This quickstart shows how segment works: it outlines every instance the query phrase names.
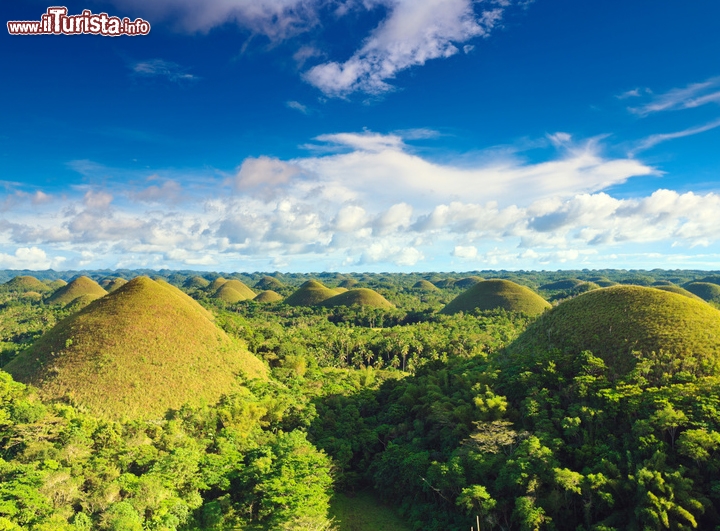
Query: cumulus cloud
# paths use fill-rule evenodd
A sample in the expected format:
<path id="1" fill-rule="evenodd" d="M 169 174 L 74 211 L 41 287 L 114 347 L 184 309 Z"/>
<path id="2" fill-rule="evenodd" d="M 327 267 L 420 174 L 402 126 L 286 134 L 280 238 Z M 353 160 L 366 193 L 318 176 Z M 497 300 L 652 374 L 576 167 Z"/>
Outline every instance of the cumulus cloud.
<path id="1" fill-rule="evenodd" d="M 268 198 L 275 196 L 277 188 L 287 184 L 302 171 L 298 166 L 277 159 L 264 156 L 256 158 L 249 158 L 244 161 L 237 172 L 233 183 L 236 191 L 248 193 Z"/>
<path id="2" fill-rule="evenodd" d="M 142 190 L 130 192 L 129 197 L 136 201 L 148 203 L 176 203 L 180 200 L 182 192 L 182 188 L 180 184 L 173 180 L 165 180 L 162 185 L 152 185 Z"/>
<path id="3" fill-rule="evenodd" d="M 22 247 L 16 249 L 13 254 L 0 253 L 0 268 L 5 269 L 12 269 L 19 270 L 23 269 L 38 270 L 42 270 L 60 267 L 65 259 L 62 257 L 56 257 L 52 258 L 47 255 L 45 251 L 37 247 Z"/>
<path id="4" fill-rule="evenodd" d="M 447 58 L 459 52 L 456 44 L 461 44 L 473 38 L 487 36 L 502 17 L 504 6 L 498 6 L 476 13 L 473 0 L 376 0 L 367 4 L 372 5 L 383 4 L 390 13 L 371 34 L 353 56 L 344 62 L 330 61 L 313 67 L 305 73 L 304 79 L 330 96 L 343 96 L 355 91 L 361 91 L 373 94 L 385 92 L 392 89 L 387 80 L 394 78 L 397 73 L 414 66 L 423 65 L 430 59 Z"/>
<path id="5" fill-rule="evenodd" d="M 343 144 L 351 148 L 351 152 L 298 159 L 291 162 L 313 176 L 320 183 L 332 183 L 355 192 L 355 196 L 387 207 L 401 197 L 410 204 L 423 206 L 461 199 L 476 201 L 496 201 L 502 204 L 524 204 L 542 197 L 555 196 L 563 197 L 583 192 L 593 192 L 624 182 L 631 177 L 656 174 L 654 169 L 634 159 L 607 159 L 602 156 L 600 147 L 595 140 L 566 146 L 556 160 L 533 164 L 510 158 L 494 160 L 469 167 L 435 163 L 413 154 L 397 135 L 382 135 L 366 132 L 361 134 L 347 133 L 320 136 L 318 140 Z"/>
<path id="6" fill-rule="evenodd" d="M 473 259 L 477 257 L 478 253 L 477 248 L 473 246 L 455 246 L 452 253 L 453 256 L 464 259 Z"/>
<path id="7" fill-rule="evenodd" d="M 138 176 L 125 180 L 122 188 L 81 188 L 79 192 L 48 198 L 28 192 L 11 207 L 12 219 L 0 217 L 0 244 L 5 245 L 4 267 L 25 262 L 43 265 L 55 259 L 37 251 L 69 255 L 72 265 L 115 267 L 122 265 L 237 269 L 236 264 L 259 270 L 302 260 L 309 268 L 324 269 L 333 263 L 348 268 L 427 267 L 452 258 L 490 266 L 521 267 L 568 263 L 612 265 L 612 254 L 625 255 L 639 246 L 655 244 L 682 250 L 720 245 L 720 195 L 662 190 L 636 198 L 615 198 L 604 189 L 634 176 L 653 175 L 654 169 L 636 160 L 606 157 L 598 141 L 578 142 L 565 133 L 552 135 L 556 148 L 540 163 L 502 155 L 456 165 L 429 160 L 414 153 L 410 142 L 400 134 L 386 135 L 368 132 L 325 135 L 316 140 L 332 148 L 329 152 L 286 161 L 264 156 L 245 159 L 225 188 L 220 180 L 190 192 L 191 183 L 164 175 L 150 183 Z M 171 198 L 182 193 L 198 199 L 174 210 Z"/>

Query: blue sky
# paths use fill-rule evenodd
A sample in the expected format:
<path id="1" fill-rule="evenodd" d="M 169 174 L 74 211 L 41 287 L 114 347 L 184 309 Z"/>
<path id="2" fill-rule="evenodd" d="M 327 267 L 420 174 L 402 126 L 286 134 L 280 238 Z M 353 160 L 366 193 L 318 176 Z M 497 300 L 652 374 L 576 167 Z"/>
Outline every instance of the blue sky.
<path id="1" fill-rule="evenodd" d="M 91 0 L 66 3 L 70 15 L 90 11 L 151 22 L 150 35 L 113 37 L 86 35 L 0 36 L 0 98 L 0 268 L 57 269 L 139 267 L 241 271 L 461 271 L 479 269 L 674 268 L 720 269 L 720 4 L 712 0 L 651 2 L 552 0 L 207 0 Z M 4 21 L 37 20 L 53 4 L 28 0 L 1 5 Z"/>

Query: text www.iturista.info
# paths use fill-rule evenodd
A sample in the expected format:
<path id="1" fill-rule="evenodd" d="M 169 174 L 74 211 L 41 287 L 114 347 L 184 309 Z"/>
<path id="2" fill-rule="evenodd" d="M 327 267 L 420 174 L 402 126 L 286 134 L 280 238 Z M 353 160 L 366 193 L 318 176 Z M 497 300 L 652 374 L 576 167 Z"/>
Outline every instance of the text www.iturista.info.
<path id="1" fill-rule="evenodd" d="M 126 17 L 122 18 L 110 16 L 106 13 L 94 14 L 89 10 L 85 10 L 79 15 L 68 15 L 67 7 L 49 7 L 41 17 L 40 21 L 7 21 L 8 32 L 12 35 L 58 35 L 63 34 L 67 35 L 88 34 L 107 36 L 117 36 L 126 35 L 130 36 L 147 35 L 150 31 L 150 23 L 138 17 L 133 21 Z"/>

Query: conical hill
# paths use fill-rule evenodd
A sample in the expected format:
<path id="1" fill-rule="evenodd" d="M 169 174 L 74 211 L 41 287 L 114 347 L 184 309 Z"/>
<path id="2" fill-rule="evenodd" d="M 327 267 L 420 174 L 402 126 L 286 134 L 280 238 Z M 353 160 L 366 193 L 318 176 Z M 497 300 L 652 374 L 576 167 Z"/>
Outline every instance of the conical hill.
<path id="1" fill-rule="evenodd" d="M 440 290 L 435 285 L 425 279 L 421 279 L 413 285 L 413 289 L 430 292 Z"/>
<path id="2" fill-rule="evenodd" d="M 62 279 L 57 279 L 47 283 L 48 287 L 52 289 L 52 290 L 56 290 L 63 286 L 67 285 L 67 282 Z"/>
<path id="3" fill-rule="evenodd" d="M 365 288 L 359 288 L 357 289 L 352 289 L 323 301 L 320 305 L 326 307 L 349 306 L 359 306 L 383 308 L 390 308 L 395 306 L 382 296 L 382 295 L 371 289 Z"/>
<path id="4" fill-rule="evenodd" d="M 4 284 L 3 287 L 5 291 L 18 292 L 20 293 L 25 292 L 32 291 L 41 293 L 50 291 L 52 289 L 47 285 L 36 278 L 31 276 L 18 276 L 13 278 Z"/>
<path id="5" fill-rule="evenodd" d="M 117 277 L 109 280 L 106 285 L 103 286 L 105 290 L 109 293 L 111 293 L 127 283 L 127 280 Z"/>
<path id="6" fill-rule="evenodd" d="M 453 287 L 455 287 L 463 289 L 467 289 L 480 282 L 483 281 L 483 278 L 473 275 L 474 276 L 465 277 L 455 281 Z"/>
<path id="7" fill-rule="evenodd" d="M 720 303 L 720 286 L 716 284 L 707 282 L 692 282 L 684 285 L 685 289 L 696 295 L 704 300 L 709 302 Z"/>
<path id="8" fill-rule="evenodd" d="M 87 296 L 95 298 L 99 298 L 105 296 L 108 292 L 104 289 L 96 282 L 88 277 L 84 276 L 80 276 L 64 286 L 55 291 L 48 299 L 47 303 L 54 304 L 67 305 L 76 299 L 82 296 Z"/>
<path id="9" fill-rule="evenodd" d="M 231 286 L 226 283 L 217 290 L 213 296 L 214 299 L 218 299 L 223 301 L 229 304 L 233 304 L 248 299 L 246 297 Z"/>
<path id="10" fill-rule="evenodd" d="M 501 279 L 493 279 L 479 282 L 459 295 L 443 308 L 439 313 L 446 314 L 454 314 L 460 312 L 470 312 L 476 309 L 485 310 L 502 309 L 520 312 L 530 315 L 537 315 L 549 308 L 550 304 L 530 289 L 510 281 Z"/>
<path id="11" fill-rule="evenodd" d="M 235 279 L 231 279 L 221 285 L 221 288 L 231 288 L 233 289 L 242 295 L 244 299 L 252 299 L 255 297 L 256 293 L 245 284 L 239 280 Z"/>
<path id="12" fill-rule="evenodd" d="M 706 303 L 682 295 L 653 288 L 634 286 L 616 286 L 591 291 L 562 303 L 540 317 L 508 348 L 511 362 L 528 367 L 533 366 L 533 357 L 558 350 L 560 354 L 577 355 L 586 350 L 603 359 L 613 378 L 627 374 L 642 357 L 655 357 L 662 361 L 662 371 L 671 374 L 682 370 L 698 374 L 720 374 L 720 312 Z"/>
<path id="13" fill-rule="evenodd" d="M 283 298 L 281 295 L 274 291 L 270 290 L 265 290 L 254 297 L 253 301 L 263 303 L 269 303 L 281 301 Z"/>
<path id="14" fill-rule="evenodd" d="M 315 280 L 309 280 L 301 285 L 295 292 L 285 299 L 284 303 L 293 306 L 310 306 L 317 305 L 325 300 L 338 295 L 335 291 L 325 286 L 321 283 Z"/>
<path id="15" fill-rule="evenodd" d="M 655 286 L 652 286 L 656 289 L 661 289 L 659 290 L 680 294 L 685 296 L 696 300 L 703 301 L 702 298 L 687 290 L 679 286 L 675 285 L 659 285 Z"/>
<path id="16" fill-rule="evenodd" d="M 104 417 L 117 418 L 159 418 L 168 408 L 177 408 L 186 403 L 214 402 L 223 394 L 233 391 L 238 385 L 237 375 L 244 374 L 254 377 L 265 377 L 266 371 L 262 363 L 215 326 L 206 310 L 175 287 L 143 277 L 138 277 L 62 321 L 11 362 L 5 368 L 16 380 L 35 385 L 43 397 L 50 399 L 64 399 Z"/>
<path id="17" fill-rule="evenodd" d="M 210 282 L 206 279 L 200 276 L 195 275 L 186 279 L 183 283 L 183 288 L 194 289 L 202 289 L 209 286 Z"/>
<path id="18" fill-rule="evenodd" d="M 264 276 L 253 286 L 257 289 L 264 290 L 273 290 L 281 288 L 285 285 L 277 279 L 273 277 L 269 276 Z"/>

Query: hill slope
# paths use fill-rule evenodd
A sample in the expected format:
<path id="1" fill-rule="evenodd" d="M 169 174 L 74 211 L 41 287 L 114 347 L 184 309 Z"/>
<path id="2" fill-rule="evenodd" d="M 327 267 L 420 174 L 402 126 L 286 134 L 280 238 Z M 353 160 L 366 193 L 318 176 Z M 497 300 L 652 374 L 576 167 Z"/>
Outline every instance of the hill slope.
<path id="1" fill-rule="evenodd" d="M 310 306 L 317 305 L 326 300 L 339 294 L 315 280 L 309 280 L 301 285 L 299 289 L 285 299 L 284 303 L 293 306 Z"/>
<path id="2" fill-rule="evenodd" d="M 269 303 L 281 301 L 284 298 L 279 294 L 272 290 L 265 290 L 255 296 L 254 301 L 262 303 Z"/>
<path id="3" fill-rule="evenodd" d="M 108 292 L 104 289 L 95 281 L 85 276 L 80 276 L 68 284 L 55 291 L 48 299 L 47 303 L 54 304 L 66 305 L 80 297 L 91 297 L 96 299 L 105 296 Z"/>
<path id="4" fill-rule="evenodd" d="M 395 306 L 374 290 L 366 288 L 359 288 L 357 289 L 352 289 L 334 296 L 321 302 L 320 305 L 325 307 L 348 306 L 359 306 L 385 308 L 390 308 Z"/>
<path id="5" fill-rule="evenodd" d="M 42 293 L 52 290 L 49 286 L 36 278 L 31 276 L 19 276 L 13 278 L 4 284 L 3 285 L 4 291 L 19 292 L 25 292 L 32 291 Z"/>
<path id="6" fill-rule="evenodd" d="M 624 375 L 634 367 L 638 359 L 636 352 L 642 357 L 662 351 L 671 358 L 665 360 L 664 369 L 670 373 L 685 370 L 698 374 L 717 374 L 720 367 L 720 312 L 703 302 L 681 295 L 654 288 L 634 286 L 616 286 L 592 291 L 562 303 L 536 320 L 508 349 L 512 356 L 525 358 L 556 349 L 574 354 L 587 350 L 604 360 L 612 375 Z"/>
<path id="7" fill-rule="evenodd" d="M 215 402 L 222 394 L 237 388 L 236 374 L 244 373 L 256 377 L 265 377 L 265 367 L 260 361 L 233 341 L 212 322 L 207 311 L 177 288 L 139 276 L 111 294 L 95 301 L 78 313 L 63 320 L 5 367 L 17 380 L 37 386 L 42 396 L 52 399 L 67 399 L 105 417 L 157 418 L 169 408 L 176 408 L 185 403 Z"/>
<path id="8" fill-rule="evenodd" d="M 525 313 L 529 315 L 536 315 L 541 313 L 551 305 L 528 288 L 507 280 L 497 279 L 480 281 L 455 298 L 439 312 L 447 315 L 462 312 L 469 312 L 476 309 L 489 310 L 500 308 L 510 311 L 516 311 Z"/>
<path id="9" fill-rule="evenodd" d="M 692 282 L 684 285 L 684 288 L 699 297 L 708 302 L 720 303 L 720 285 L 707 282 Z"/>

